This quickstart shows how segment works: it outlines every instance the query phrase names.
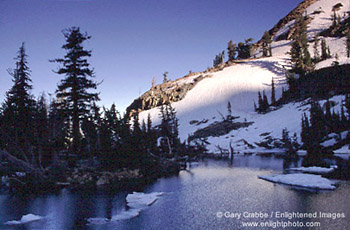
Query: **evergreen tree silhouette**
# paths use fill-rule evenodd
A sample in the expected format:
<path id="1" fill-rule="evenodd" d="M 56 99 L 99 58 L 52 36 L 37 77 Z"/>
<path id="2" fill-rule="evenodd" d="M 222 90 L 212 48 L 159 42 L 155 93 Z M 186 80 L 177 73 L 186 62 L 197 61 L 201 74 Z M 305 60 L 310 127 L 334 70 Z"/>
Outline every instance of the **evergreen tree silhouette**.
<path id="1" fill-rule="evenodd" d="M 66 52 L 64 57 L 53 60 L 52 62 L 56 62 L 63 65 L 55 73 L 66 76 L 61 81 L 56 91 L 57 97 L 61 98 L 60 106 L 65 108 L 72 124 L 71 132 L 72 142 L 71 146 L 73 154 L 79 154 L 80 150 L 80 145 L 81 135 L 80 130 L 81 126 L 81 122 L 85 114 L 87 114 L 90 108 L 91 103 L 99 99 L 98 93 L 92 93 L 88 90 L 93 90 L 97 88 L 97 83 L 92 80 L 94 76 L 94 72 L 87 60 L 87 58 L 91 56 L 91 51 L 83 48 L 83 43 L 91 38 L 87 33 L 81 33 L 79 27 L 73 27 L 63 31 L 66 42 L 62 47 Z"/>

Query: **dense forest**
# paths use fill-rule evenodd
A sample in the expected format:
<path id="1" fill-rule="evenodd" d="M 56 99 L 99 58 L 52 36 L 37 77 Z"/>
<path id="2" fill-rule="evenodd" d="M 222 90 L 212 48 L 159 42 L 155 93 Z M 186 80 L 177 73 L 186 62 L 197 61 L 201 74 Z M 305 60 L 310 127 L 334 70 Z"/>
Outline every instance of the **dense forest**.
<path id="1" fill-rule="evenodd" d="M 2 160 L 0 166 L 1 174 L 11 176 L 18 181 L 15 172 L 24 172 L 27 178 L 34 178 L 38 181 L 65 181 L 67 174 L 74 169 L 84 166 L 90 166 L 97 171 L 114 171 L 130 169 L 138 169 L 143 177 L 157 177 L 172 171 L 178 171 L 177 159 L 195 153 L 201 146 L 197 143 L 192 146 L 181 142 L 178 136 L 178 122 L 175 111 L 170 104 L 163 105 L 160 110 L 161 124 L 153 127 L 150 115 L 146 121 L 139 121 L 138 114 L 134 113 L 132 117 L 120 114 L 114 104 L 109 108 L 101 107 L 96 104 L 99 100 L 98 83 L 94 81 L 95 74 L 87 59 L 91 56 L 91 51 L 84 48 L 84 42 L 92 38 L 86 33 L 82 33 L 78 27 L 73 27 L 63 31 L 66 42 L 62 47 L 65 51 L 64 57 L 54 59 L 49 61 L 58 64 L 58 69 L 54 72 L 62 77 L 54 96 L 49 98 L 43 93 L 37 98 L 31 93 L 32 85 L 31 74 L 24 42 L 20 47 L 15 60 L 15 67 L 8 72 L 14 84 L 6 93 L 6 100 L 1 104 L 0 121 L 0 156 Z M 20 183 L 27 183 L 21 179 Z"/>

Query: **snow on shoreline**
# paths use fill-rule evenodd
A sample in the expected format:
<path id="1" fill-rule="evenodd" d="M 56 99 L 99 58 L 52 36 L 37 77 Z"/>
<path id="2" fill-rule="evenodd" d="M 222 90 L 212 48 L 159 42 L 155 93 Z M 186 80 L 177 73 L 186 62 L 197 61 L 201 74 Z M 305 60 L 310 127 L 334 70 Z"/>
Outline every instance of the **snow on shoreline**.
<path id="1" fill-rule="evenodd" d="M 261 179 L 272 182 L 278 183 L 295 186 L 314 189 L 329 190 L 333 190 L 336 188 L 331 180 L 324 178 L 319 175 L 305 174 L 301 173 L 298 173 L 294 174 L 286 174 L 274 175 L 258 176 L 259 179 Z"/>

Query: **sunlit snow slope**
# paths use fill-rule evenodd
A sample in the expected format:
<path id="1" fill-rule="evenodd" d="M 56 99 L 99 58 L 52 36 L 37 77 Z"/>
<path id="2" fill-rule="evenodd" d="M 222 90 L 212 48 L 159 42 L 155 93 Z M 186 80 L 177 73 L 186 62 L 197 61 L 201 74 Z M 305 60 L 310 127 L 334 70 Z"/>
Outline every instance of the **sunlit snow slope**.
<path id="1" fill-rule="evenodd" d="M 186 94 L 185 98 L 172 104 L 176 110 L 180 125 L 179 129 L 181 139 L 184 140 L 198 129 L 206 127 L 216 121 L 222 121 L 221 115 L 227 115 L 227 103 L 230 102 L 232 106 L 232 115 L 241 117 L 234 121 L 242 121 L 254 122 L 251 126 L 232 131 L 228 134 L 220 137 L 208 137 L 208 148 L 210 152 L 218 152 L 217 146 L 228 149 L 230 141 L 235 150 L 242 153 L 247 152 L 259 152 L 267 150 L 256 145 L 256 143 L 262 141 L 267 135 L 273 138 L 281 138 L 282 128 L 287 128 L 293 135 L 294 131 L 299 136 L 301 129 L 301 117 L 304 112 L 308 112 L 308 106 L 301 106 L 301 103 L 290 103 L 277 110 L 264 114 L 257 114 L 254 110 L 254 102 L 257 102 L 258 92 L 265 91 L 270 102 L 271 84 L 272 77 L 276 84 L 276 98 L 281 97 L 282 87 L 287 87 L 285 83 L 285 70 L 289 68 L 289 57 L 288 53 L 291 41 L 286 40 L 272 42 L 272 57 L 261 58 L 261 49 L 255 54 L 258 58 L 248 60 L 235 64 L 213 73 L 207 73 L 210 77 L 205 78 Z M 309 7 L 306 12 L 313 18 L 308 29 L 309 40 L 312 41 L 314 36 L 331 25 L 332 6 L 341 2 L 343 6 L 338 12 L 341 16 L 350 9 L 349 0 L 320 0 Z M 345 38 L 325 38 L 330 48 L 333 58 L 318 63 L 316 68 L 323 68 L 332 64 L 337 53 L 339 64 L 350 63 L 350 59 L 346 57 Z M 154 125 L 159 123 L 159 108 L 154 108 L 140 113 L 140 120 L 146 120 L 148 114 L 150 114 Z M 276 36 L 282 34 L 293 26 L 294 20 L 279 30 Z M 208 122 L 197 125 L 189 123 L 194 120 L 201 121 L 207 118 Z M 343 97 L 337 96 L 332 99 L 339 104 Z M 313 43 L 310 43 L 310 52 L 313 56 Z M 321 10 L 320 14 L 312 14 L 316 10 Z"/>

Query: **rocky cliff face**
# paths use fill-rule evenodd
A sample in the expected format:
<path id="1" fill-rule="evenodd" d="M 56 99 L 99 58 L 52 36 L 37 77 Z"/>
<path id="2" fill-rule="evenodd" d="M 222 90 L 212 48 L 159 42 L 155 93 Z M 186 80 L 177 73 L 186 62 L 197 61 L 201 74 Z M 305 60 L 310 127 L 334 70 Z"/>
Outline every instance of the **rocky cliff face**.
<path id="1" fill-rule="evenodd" d="M 236 60 L 236 61 L 224 63 L 214 67 L 208 69 L 202 72 L 196 73 L 190 73 L 179 79 L 165 83 L 157 85 L 153 87 L 138 98 L 133 101 L 130 106 L 127 107 L 126 112 L 131 117 L 133 113 L 151 109 L 162 105 L 166 103 L 170 103 L 179 101 L 183 99 L 188 91 L 189 91 L 200 81 L 205 78 L 212 77 L 212 73 L 222 70 L 227 67 L 243 61 Z"/>
<path id="2" fill-rule="evenodd" d="M 166 103 L 170 103 L 179 101 L 185 97 L 186 93 L 190 90 L 201 80 L 205 77 L 208 77 L 208 74 L 204 73 L 191 73 L 177 80 L 157 85 L 153 87 L 138 98 L 134 100 L 130 106 L 126 110 L 130 117 L 134 112 L 140 112 L 146 110 L 162 105 Z"/>

